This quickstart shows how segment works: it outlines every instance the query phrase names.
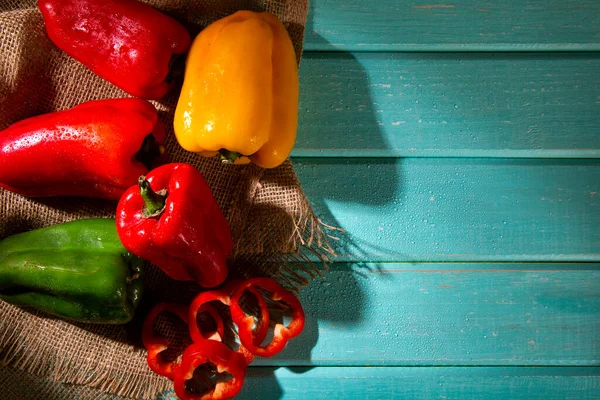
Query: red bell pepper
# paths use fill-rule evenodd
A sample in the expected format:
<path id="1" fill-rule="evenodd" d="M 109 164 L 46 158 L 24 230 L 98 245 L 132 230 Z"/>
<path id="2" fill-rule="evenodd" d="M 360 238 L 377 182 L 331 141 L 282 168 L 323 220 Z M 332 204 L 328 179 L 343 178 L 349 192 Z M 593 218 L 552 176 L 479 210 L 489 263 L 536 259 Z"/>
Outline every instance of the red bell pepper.
<path id="1" fill-rule="evenodd" d="M 204 287 L 213 287 L 222 283 L 228 275 L 227 258 L 232 250 L 232 239 L 226 220 L 212 195 L 210 188 L 199 171 L 189 164 L 177 163 L 160 166 L 140 179 L 138 185 L 128 189 L 119 202 L 116 215 L 117 231 L 122 242 L 129 251 L 161 268 L 167 275 L 176 280 L 192 280 Z"/>
<path id="2" fill-rule="evenodd" d="M 291 338 L 298 336 L 303 331 L 305 320 L 304 312 L 300 302 L 293 294 L 283 288 L 276 282 L 269 278 L 254 278 L 245 281 L 235 290 L 231 297 L 230 304 L 230 308 L 233 321 L 238 327 L 238 333 L 241 344 L 253 354 L 264 357 L 270 357 L 280 352 Z M 290 307 L 291 311 L 292 320 L 287 327 L 282 324 L 276 324 L 272 341 L 267 346 L 261 346 L 257 339 L 253 329 L 254 319 L 246 315 L 239 304 L 240 299 L 244 291 L 253 287 L 257 287 L 262 288 L 270 292 L 270 299 L 276 302 L 282 302 L 286 304 Z"/>
<path id="3" fill-rule="evenodd" d="M 164 147 L 165 131 L 153 105 L 145 100 L 130 98 L 86 102 L 70 109 L 29 118 L 13 124 L 0 133 L 0 187 L 30 197 L 63 196 L 77 196 L 96 197 L 116 200 L 149 169 L 165 160 Z"/>
<path id="4" fill-rule="evenodd" d="M 142 341 L 148 352 L 147 357 L 147 362 L 151 370 L 160 375 L 168 378 L 172 380 L 175 378 L 175 372 L 179 365 L 177 362 L 166 362 L 160 358 L 159 353 L 167 349 L 169 345 L 169 341 L 163 337 L 156 336 L 154 332 L 154 322 L 159 313 L 166 311 L 178 316 L 182 320 L 187 323 L 188 319 L 187 310 L 185 306 L 174 303 L 158 303 L 147 315 L 143 325 L 142 336 Z"/>
<path id="5" fill-rule="evenodd" d="M 246 372 L 246 364 L 244 358 L 239 354 L 232 351 L 219 341 L 209 340 L 190 345 L 184 352 L 181 364 L 175 373 L 174 388 L 176 394 L 180 400 L 205 400 L 230 399 L 239 393 L 242 388 Z M 233 376 L 230 380 L 216 383 L 215 387 L 207 392 L 198 394 L 193 394 L 186 390 L 186 381 L 192 379 L 195 369 L 199 366 L 207 363 L 214 365 L 219 373 L 227 372 Z"/>
<path id="6" fill-rule="evenodd" d="M 133 0 L 38 0 L 38 6 L 42 13 L 49 37 L 59 48 L 100 76 L 132 95 L 148 99 L 158 99 L 164 96 L 169 89 L 169 70 L 173 56 L 185 54 L 192 40 L 186 29 L 174 19 L 143 3 Z"/>

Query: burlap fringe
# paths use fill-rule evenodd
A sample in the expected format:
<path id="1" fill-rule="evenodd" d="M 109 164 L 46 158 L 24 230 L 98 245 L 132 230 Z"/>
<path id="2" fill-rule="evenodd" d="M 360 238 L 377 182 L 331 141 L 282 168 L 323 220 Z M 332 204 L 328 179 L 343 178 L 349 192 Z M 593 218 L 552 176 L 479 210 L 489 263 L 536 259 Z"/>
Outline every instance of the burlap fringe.
<path id="1" fill-rule="evenodd" d="M 78 359 L 67 358 L 51 347 L 38 342 L 37 332 L 19 327 L 10 327 L 5 324 L 0 324 L 0 363 L 57 382 L 91 387 L 129 399 L 155 399 L 160 392 L 172 389 L 172 381 L 157 375 L 125 373 L 102 365 L 101 360 Z M 240 255 L 236 261 L 259 267 L 248 270 L 244 275 L 251 276 L 271 276 L 291 291 L 299 292 L 300 288 L 309 284 L 311 279 L 323 277 L 322 272 L 326 270 L 335 253 L 328 240 L 338 240 L 334 233 L 342 230 L 326 224 L 310 212 L 297 216 L 294 233 L 288 243 L 297 250 L 291 253 L 265 255 L 261 253 L 246 257 Z M 146 351 L 122 344 L 107 348 L 107 354 L 99 354 L 106 359 L 113 359 L 111 353 L 127 350 L 134 357 Z"/>
<path id="2" fill-rule="evenodd" d="M 9 330 L 4 326 L 0 338 L 2 353 L 1 364 L 56 382 L 92 387 L 104 392 L 112 393 L 127 399 L 155 399 L 159 393 L 172 388 L 172 382 L 167 379 L 151 373 L 139 375 L 104 367 L 100 360 L 77 359 L 65 357 L 50 347 L 39 344 L 35 347 L 30 345 L 36 342 L 36 332 L 15 329 Z M 132 356 L 145 352 L 132 346 L 120 345 L 123 347 L 127 347 Z M 107 348 L 107 353 L 99 356 L 110 360 L 117 347 Z M 78 371 L 75 375 L 72 371 Z M 27 347 L 23 343 L 28 343 Z"/>
<path id="3" fill-rule="evenodd" d="M 272 276 L 289 289 L 298 291 L 313 278 L 320 277 L 335 253 L 328 241 L 337 229 L 322 223 L 314 213 L 300 186 L 289 160 L 277 169 L 266 171 L 252 165 L 240 169 L 226 168 L 215 162 L 198 158 L 180 149 L 176 144 L 169 123 L 167 144 L 174 161 L 193 163 L 204 173 L 226 215 L 232 231 L 236 252 L 232 257 L 232 272 L 242 276 Z M 153 373 L 146 367 L 144 350 L 114 339 L 114 331 L 79 330 L 80 335 L 73 334 L 79 327 L 63 321 L 48 321 L 46 316 L 34 311 L 28 312 L 0 301 L 0 363 L 58 382 L 88 386 L 127 398 L 152 399 L 160 392 L 172 388 L 172 382 Z M 8 73 L 8 85 L 0 85 L 1 95 L 31 93 L 36 96 L 11 97 L 9 111 L 14 106 L 18 112 L 3 116 L 0 111 L 0 126 L 5 126 L 24 117 L 70 107 L 83 101 L 101 98 L 123 97 L 124 94 L 54 48 L 46 37 L 35 0 L 0 0 L 0 9 L 5 32 L 0 39 L 4 63 L 0 62 L 0 71 Z M 298 62 L 302 53 L 302 41 L 308 8 L 307 0 L 237 0 L 225 1 L 215 0 L 193 1 L 143 0 L 183 21 L 196 31 L 210 22 L 239 9 L 273 12 L 283 20 L 295 46 Z M 4 223 L 11 223 L 10 230 L 30 229 L 79 218 L 111 216 L 112 211 L 85 203 L 80 209 L 72 204 L 65 209 L 5 194 L 10 204 L 0 204 Z M 177 97 L 176 93 L 172 93 L 156 105 L 166 121 L 171 120 Z M 84 348 L 83 352 L 66 351 L 76 336 Z"/>

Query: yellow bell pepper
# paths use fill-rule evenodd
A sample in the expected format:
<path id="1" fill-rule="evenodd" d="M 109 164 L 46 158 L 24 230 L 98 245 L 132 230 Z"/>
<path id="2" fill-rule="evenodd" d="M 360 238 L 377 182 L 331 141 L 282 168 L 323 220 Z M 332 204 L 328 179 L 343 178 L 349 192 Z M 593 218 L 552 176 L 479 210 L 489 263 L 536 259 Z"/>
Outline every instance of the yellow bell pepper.
<path id="1" fill-rule="evenodd" d="M 279 18 L 269 13 L 258 13 L 247 11 L 239 11 L 210 25 L 197 36 L 192 45 L 187 58 L 184 81 L 174 118 L 174 127 L 177 140 L 184 149 L 206 156 L 220 155 L 224 162 L 246 163 L 251 161 L 264 168 L 273 168 L 283 163 L 290 153 L 295 143 L 298 115 L 298 75 L 295 52 L 290 38 Z"/>

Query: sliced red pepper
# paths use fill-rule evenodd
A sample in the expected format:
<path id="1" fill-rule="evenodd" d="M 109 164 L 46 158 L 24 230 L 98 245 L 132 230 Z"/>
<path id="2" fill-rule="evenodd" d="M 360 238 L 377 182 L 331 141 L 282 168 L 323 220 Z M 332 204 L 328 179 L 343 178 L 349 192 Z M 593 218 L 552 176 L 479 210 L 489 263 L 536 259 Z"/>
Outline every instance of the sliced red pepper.
<path id="1" fill-rule="evenodd" d="M 203 343 L 195 343 L 189 346 L 184 352 L 181 364 L 175 373 L 174 386 L 175 392 L 180 400 L 214 400 L 229 399 L 238 394 L 242 387 L 245 378 L 246 368 L 246 364 L 244 358 L 239 354 L 230 350 L 227 346 L 220 342 L 213 340 L 203 340 Z M 207 363 L 213 364 L 219 373 L 227 372 L 233 376 L 231 380 L 216 383 L 215 387 L 208 392 L 197 394 L 190 393 L 186 388 L 186 381 L 192 379 L 195 369 L 201 365 Z"/>
<path id="2" fill-rule="evenodd" d="M 220 339 L 213 337 L 207 339 L 200 329 L 196 321 L 198 314 L 202 312 L 209 302 L 215 301 L 219 301 L 225 305 L 229 306 L 231 300 L 229 293 L 237 286 L 230 284 L 222 290 L 213 290 L 200 293 L 192 302 L 190 306 L 188 318 L 189 322 L 189 329 L 190 335 L 194 343 L 202 343 L 207 340 L 223 341 L 224 336 L 222 333 Z M 266 323 L 260 327 L 259 334 L 264 335 L 261 341 L 265 338 L 268 331 L 269 319 L 268 310 L 265 300 L 256 292 L 252 292 L 259 300 L 259 306 L 261 310 L 263 321 L 264 322 L 266 317 Z M 247 364 L 251 364 L 255 356 L 241 344 L 240 345 L 238 351 L 244 358 Z M 217 326 L 224 326 L 222 318 L 213 307 L 214 313 L 210 313 L 211 317 L 215 320 Z"/>
<path id="3" fill-rule="evenodd" d="M 234 291 L 230 303 L 231 312 L 234 323 L 238 326 L 238 332 L 240 339 L 242 345 L 248 349 L 252 354 L 264 357 L 270 357 L 280 352 L 291 338 L 298 336 L 303 331 L 305 320 L 304 312 L 300 302 L 293 294 L 286 290 L 273 280 L 269 278 L 254 278 L 245 281 Z M 262 347 L 257 341 L 253 330 L 254 319 L 245 315 L 239 304 L 239 300 L 244 292 L 253 286 L 264 289 L 270 292 L 270 299 L 277 302 L 282 302 L 286 304 L 290 307 L 291 311 L 292 320 L 287 327 L 282 324 L 275 324 L 273 340 L 267 345 Z"/>
<path id="4" fill-rule="evenodd" d="M 259 345 L 264 341 L 268 333 L 270 321 L 270 316 L 267 304 L 263 297 L 254 287 L 251 286 L 244 288 L 249 292 L 257 299 L 261 314 L 259 321 L 256 321 L 252 315 L 248 315 L 244 312 L 239 304 L 239 302 L 244 291 L 237 291 L 237 288 L 243 283 L 239 283 L 233 292 L 234 294 L 231 299 L 230 306 L 233 321 L 237 325 L 239 330 L 240 325 L 247 326 L 254 326 L 257 328 L 252 330 L 252 335 L 254 344 Z"/>
<path id="5" fill-rule="evenodd" d="M 196 296 L 190 305 L 188 313 L 189 331 L 191 337 L 194 343 L 201 343 L 207 340 L 203 335 L 197 323 L 197 316 L 208 303 L 215 301 L 219 301 L 229 307 L 230 301 L 230 297 L 228 292 L 224 290 L 212 290 L 203 292 Z M 211 314 L 215 321 L 219 326 L 219 320 L 221 324 L 224 324 L 219 314 Z"/>
<path id="6" fill-rule="evenodd" d="M 204 339 L 222 341 L 224 337 L 224 323 L 219 313 L 214 307 L 209 304 L 204 303 L 198 311 L 198 315 L 203 312 L 207 312 L 216 324 L 216 330 L 213 332 L 201 332 Z"/>
<path id="7" fill-rule="evenodd" d="M 142 341 L 145 347 L 148 351 L 147 360 L 149 366 L 151 370 L 160 375 L 173 380 L 175 371 L 179 364 L 173 361 L 169 362 L 165 361 L 158 355 L 169 347 L 169 341 L 165 338 L 156 335 L 154 331 L 154 322 L 160 312 L 169 312 L 177 316 L 183 321 L 187 323 L 188 319 L 187 310 L 185 306 L 174 303 L 158 303 L 147 315 L 143 325 L 142 336 Z"/>

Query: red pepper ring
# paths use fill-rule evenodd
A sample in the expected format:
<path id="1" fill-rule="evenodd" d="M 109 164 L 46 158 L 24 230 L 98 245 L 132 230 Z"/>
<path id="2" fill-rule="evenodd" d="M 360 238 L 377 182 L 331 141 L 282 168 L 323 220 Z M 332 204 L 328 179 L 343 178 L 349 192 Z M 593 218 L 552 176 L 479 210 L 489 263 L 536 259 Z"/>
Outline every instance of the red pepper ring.
<path id="1" fill-rule="evenodd" d="M 209 302 L 215 301 L 219 301 L 229 307 L 230 301 L 229 293 L 223 290 L 213 290 L 208 291 L 202 292 L 196 296 L 190 305 L 188 315 L 189 332 L 193 342 L 196 343 L 200 343 L 207 340 L 202 334 L 196 321 L 198 313 L 202 312 L 203 308 L 207 306 Z M 211 313 L 211 317 L 214 319 L 218 326 L 223 325 L 223 321 L 215 309 L 215 314 Z"/>
<path id="2" fill-rule="evenodd" d="M 168 348 L 169 342 L 166 338 L 155 335 L 154 330 L 154 322 L 159 313 L 166 311 L 176 315 L 187 324 L 188 320 L 187 310 L 185 306 L 179 304 L 166 302 L 168 303 L 160 303 L 153 307 L 144 320 L 142 332 L 142 341 L 145 347 L 148 351 L 147 358 L 147 363 L 152 371 L 160 375 L 173 380 L 175 371 L 179 363 L 172 362 L 166 362 L 159 357 L 160 353 Z"/>
<path id="3" fill-rule="evenodd" d="M 190 306 L 188 318 L 189 324 L 189 333 L 194 343 L 202 343 L 207 340 L 212 340 L 222 342 L 224 337 L 224 323 L 218 312 L 211 306 L 207 303 L 214 301 L 219 301 L 228 306 L 230 305 L 230 294 L 232 286 L 228 285 L 227 287 L 221 290 L 215 290 L 203 292 L 196 296 Z M 203 335 L 196 321 L 198 313 L 202 312 L 205 308 L 216 322 L 220 338 L 216 338 L 214 335 L 208 338 Z M 261 328 L 261 333 L 264 329 L 265 338 L 268 331 L 269 320 L 267 304 L 256 291 L 256 295 L 259 300 L 259 304 L 261 308 L 261 313 L 267 316 L 267 322 Z M 237 352 L 244 357 L 246 364 L 250 364 L 254 360 L 254 355 L 250 352 L 241 344 Z M 262 299 L 262 305 L 260 302 Z"/>
<path id="4" fill-rule="evenodd" d="M 221 341 L 224 337 L 224 325 L 223 321 L 218 312 L 214 307 L 206 303 L 199 307 L 198 313 L 207 312 L 214 321 L 216 325 L 216 330 L 210 335 L 206 334 L 202 334 L 203 338 L 210 340 L 214 340 Z"/>
<path id="5" fill-rule="evenodd" d="M 243 320 L 245 325 L 253 325 L 258 328 L 252 332 L 253 336 L 253 340 L 256 345 L 260 345 L 265 339 L 268 333 L 270 321 L 270 316 L 268 307 L 263 297 L 254 287 L 251 286 L 244 288 L 256 298 L 260 309 L 260 320 L 256 321 L 252 315 L 247 315 L 238 304 L 243 293 L 243 289 L 235 298 L 233 294 L 237 292 L 238 287 L 245 282 L 238 282 L 233 288 L 230 304 L 230 309 L 232 314 L 232 318 L 239 328 L 239 324 L 235 320 Z M 234 312 L 239 315 L 233 316 Z"/>
<path id="6" fill-rule="evenodd" d="M 184 400 L 216 400 L 229 399 L 237 395 L 242 388 L 246 372 L 246 363 L 241 355 L 230 350 L 227 346 L 220 342 L 212 340 L 205 340 L 201 343 L 195 343 L 189 346 L 184 352 L 182 361 L 175 374 L 174 385 L 175 392 L 179 399 Z M 234 377 L 228 381 L 222 382 L 218 382 L 212 390 L 201 394 L 193 394 L 187 391 L 185 385 L 187 380 L 192 379 L 195 369 L 199 366 L 208 362 L 213 364 L 219 373 L 227 372 Z"/>
<path id="7" fill-rule="evenodd" d="M 230 307 L 233 320 L 238 327 L 238 332 L 240 339 L 242 345 L 248 349 L 252 354 L 264 357 L 270 357 L 280 352 L 286 345 L 289 340 L 299 335 L 303 331 L 305 320 L 304 312 L 300 302 L 293 294 L 286 290 L 274 280 L 269 278 L 254 278 L 246 281 L 241 284 L 232 295 Z M 291 309 L 292 320 L 287 327 L 282 324 L 275 324 L 273 340 L 268 345 L 264 346 L 257 344 L 254 336 L 253 327 L 254 321 L 252 317 L 247 317 L 239 305 L 239 301 L 244 291 L 249 289 L 253 286 L 263 288 L 271 293 L 270 298 L 274 301 L 281 301 L 287 304 Z"/>

